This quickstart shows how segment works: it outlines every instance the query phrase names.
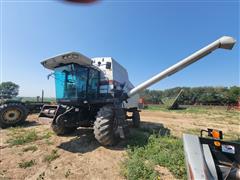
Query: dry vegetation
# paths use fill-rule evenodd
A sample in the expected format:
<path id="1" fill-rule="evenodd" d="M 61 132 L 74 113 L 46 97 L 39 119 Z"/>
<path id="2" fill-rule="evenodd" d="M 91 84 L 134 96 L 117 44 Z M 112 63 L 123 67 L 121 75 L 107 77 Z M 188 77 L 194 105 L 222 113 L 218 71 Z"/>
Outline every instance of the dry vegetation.
<path id="1" fill-rule="evenodd" d="M 188 107 L 187 109 L 177 110 L 166 110 L 165 108 L 161 108 L 161 106 L 150 106 L 149 110 L 144 110 L 141 114 L 141 118 L 147 121 L 153 122 L 157 122 L 161 123 L 166 127 L 170 129 L 172 134 L 178 137 L 182 137 L 182 133 L 193 133 L 199 135 L 201 129 L 212 128 L 219 129 L 223 131 L 225 135 L 223 139 L 228 140 L 240 141 L 240 110 L 229 110 L 225 107 L 217 107 L 211 106 L 207 107 L 197 106 Z"/>
<path id="2" fill-rule="evenodd" d="M 226 138 L 230 140 L 239 141 L 240 133 L 239 121 L 240 115 L 239 111 L 227 111 L 224 109 L 189 108 L 185 110 L 170 111 L 156 107 L 152 107 L 148 110 L 143 110 L 141 114 L 142 120 L 144 120 L 141 130 L 132 129 L 129 140 L 121 141 L 117 146 L 110 148 L 101 147 L 94 138 L 93 133 L 91 129 L 79 129 L 74 133 L 68 136 L 63 137 L 59 137 L 52 133 L 48 121 L 37 121 L 37 115 L 29 116 L 27 123 L 21 127 L 7 129 L 1 130 L 0 134 L 1 138 L 0 149 L 1 153 L 0 160 L 0 179 L 98 179 L 139 179 L 149 179 L 160 178 L 162 179 L 185 178 L 185 173 L 182 149 L 181 135 L 186 132 L 199 134 L 199 130 L 205 128 L 217 128 L 223 130 Z M 155 134 L 152 133 L 154 128 Z"/>

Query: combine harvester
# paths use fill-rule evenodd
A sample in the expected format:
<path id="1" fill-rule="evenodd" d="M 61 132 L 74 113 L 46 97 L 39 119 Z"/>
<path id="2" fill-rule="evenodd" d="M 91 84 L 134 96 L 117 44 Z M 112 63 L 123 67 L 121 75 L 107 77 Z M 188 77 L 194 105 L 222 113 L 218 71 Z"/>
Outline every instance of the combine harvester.
<path id="1" fill-rule="evenodd" d="M 79 127 L 93 127 L 95 137 L 99 143 L 106 146 L 115 144 L 119 138 L 125 138 L 128 131 L 128 124 L 126 119 L 132 119 L 134 128 L 140 126 L 140 116 L 138 106 L 139 92 L 147 88 L 161 80 L 181 70 L 191 64 L 195 62 L 219 48 L 226 49 L 232 49 L 236 41 L 232 37 L 224 36 L 165 70 L 139 85 L 134 87 L 128 78 L 128 74 L 125 68 L 118 63 L 111 57 L 100 57 L 91 59 L 79 53 L 74 52 L 60 55 L 53 57 L 42 62 L 42 65 L 46 68 L 54 71 L 55 80 L 57 105 L 53 106 L 45 105 L 42 109 L 39 117 L 45 117 L 52 118 L 52 128 L 55 133 L 59 135 L 70 133 Z M 207 173 L 208 169 L 208 165 L 215 162 L 215 156 L 210 153 L 214 151 L 210 145 L 211 142 L 202 140 L 197 137 L 191 138 L 191 135 L 184 135 L 184 143 L 189 175 L 190 179 L 199 179 L 211 177 L 216 177 L 216 173 L 212 176 L 204 176 L 200 174 L 199 170 L 203 173 Z M 235 147 L 235 151 L 231 151 L 233 155 L 239 166 L 239 144 L 231 144 Z M 197 158 L 193 160 L 190 155 L 201 156 L 201 160 L 205 160 L 206 164 L 200 164 Z M 204 153 L 205 146 L 209 147 L 207 159 Z M 222 169 L 217 169 L 217 177 L 225 177 L 220 175 Z M 127 116 L 127 112 L 133 113 L 131 117 Z M 227 153 L 220 149 L 218 153 Z M 207 161 L 211 156 L 214 161 Z M 192 163 L 197 165 L 193 167 Z M 238 157 L 234 156 L 238 153 Z M 202 168 L 194 168 L 200 166 Z M 197 176 L 198 172 L 201 176 Z"/>
<path id="2" fill-rule="evenodd" d="M 207 55 L 218 48 L 231 49 L 236 41 L 233 38 L 224 36 L 167 69 L 149 79 L 138 86 L 134 87 L 128 78 L 128 74 L 125 68 L 118 63 L 111 57 L 100 57 L 91 59 L 79 53 L 74 52 L 56 56 L 41 62 L 44 67 L 54 71 L 54 73 L 50 74 L 55 76 L 56 95 L 57 105 L 44 105 L 39 116 L 40 117 L 48 117 L 52 118 L 52 125 L 53 131 L 60 135 L 68 133 L 81 126 L 93 126 L 96 139 L 103 145 L 112 145 L 118 137 L 124 137 L 124 131 L 128 129 L 127 127 L 126 117 L 131 118 L 135 127 L 138 127 L 140 123 L 140 117 L 138 107 L 139 92 L 147 88 L 153 84 L 177 72 Z M 133 116 L 129 117 L 125 113 L 131 112 Z"/>

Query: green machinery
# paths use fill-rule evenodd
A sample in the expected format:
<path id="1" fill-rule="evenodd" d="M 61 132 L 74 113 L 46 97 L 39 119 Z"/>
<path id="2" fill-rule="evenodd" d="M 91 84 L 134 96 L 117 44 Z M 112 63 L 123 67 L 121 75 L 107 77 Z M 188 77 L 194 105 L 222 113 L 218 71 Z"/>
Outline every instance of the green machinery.
<path id="1" fill-rule="evenodd" d="M 0 127 L 2 128 L 6 128 L 19 125 L 23 123 L 26 119 L 28 115 L 28 114 L 35 113 L 39 113 L 41 109 L 44 104 L 49 104 L 50 102 L 43 101 L 43 92 L 41 102 L 38 97 L 37 100 L 38 101 L 22 101 L 21 99 L 17 98 L 12 98 L 0 97 Z"/>

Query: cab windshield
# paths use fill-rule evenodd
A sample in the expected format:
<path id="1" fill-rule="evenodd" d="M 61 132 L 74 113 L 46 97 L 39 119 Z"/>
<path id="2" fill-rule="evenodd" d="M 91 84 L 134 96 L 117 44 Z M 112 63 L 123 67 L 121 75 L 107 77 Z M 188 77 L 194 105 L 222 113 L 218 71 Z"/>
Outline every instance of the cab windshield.
<path id="1" fill-rule="evenodd" d="M 67 65 L 56 68 L 54 74 L 55 74 L 56 96 L 57 99 L 76 100 L 82 99 L 86 99 L 88 95 L 88 91 L 91 95 L 91 97 L 96 97 L 98 92 L 98 71 L 94 69 L 86 67 L 81 66 L 77 64 L 70 64 L 68 65 Z"/>

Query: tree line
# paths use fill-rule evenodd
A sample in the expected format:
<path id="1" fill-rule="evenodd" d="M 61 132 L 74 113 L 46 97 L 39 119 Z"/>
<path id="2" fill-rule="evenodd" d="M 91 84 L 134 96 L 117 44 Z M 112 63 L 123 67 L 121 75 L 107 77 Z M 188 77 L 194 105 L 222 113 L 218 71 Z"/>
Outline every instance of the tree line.
<path id="1" fill-rule="evenodd" d="M 174 99 L 183 88 L 183 92 L 179 98 L 178 101 L 179 104 L 188 105 L 222 105 L 237 104 L 240 99 L 240 87 L 236 86 L 231 86 L 233 87 L 192 87 L 194 88 L 186 87 L 177 87 L 169 89 L 163 90 L 150 90 L 148 89 L 139 94 L 141 98 L 143 98 L 146 103 L 155 104 L 159 104 L 164 103 L 165 100 L 170 99 Z M 11 98 L 17 96 L 19 91 L 19 85 L 16 84 L 12 82 L 2 82 L 4 83 L 0 83 L 0 97 L 7 98 Z"/>
<path id="2" fill-rule="evenodd" d="M 163 90 L 150 90 L 148 89 L 144 91 L 140 94 L 140 97 L 144 99 L 145 103 L 155 104 L 159 104 L 164 103 L 164 100 L 171 98 L 175 98 L 180 91 L 182 89 L 183 89 L 183 93 L 181 95 L 178 100 L 179 104 L 188 105 L 222 105 L 237 104 L 240 98 L 240 87 L 236 86 L 231 86 L 233 87 L 192 87 L 194 88 L 188 87 L 179 87 Z"/>

